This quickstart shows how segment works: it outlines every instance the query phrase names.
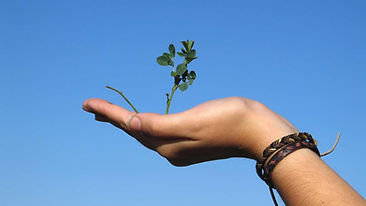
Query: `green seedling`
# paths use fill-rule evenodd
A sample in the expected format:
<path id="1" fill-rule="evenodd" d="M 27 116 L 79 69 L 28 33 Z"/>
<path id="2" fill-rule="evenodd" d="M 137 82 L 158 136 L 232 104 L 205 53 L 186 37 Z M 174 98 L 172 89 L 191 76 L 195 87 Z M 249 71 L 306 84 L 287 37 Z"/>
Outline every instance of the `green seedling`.
<path id="1" fill-rule="evenodd" d="M 193 82 L 196 78 L 196 74 L 194 70 L 189 71 L 188 66 L 193 60 L 197 59 L 196 51 L 193 47 L 195 42 L 187 40 L 181 42 L 183 46 L 179 52 L 176 52 L 175 46 L 171 43 L 168 48 L 170 53 L 164 52 L 161 56 L 157 57 L 157 63 L 162 66 L 167 66 L 172 68 L 170 75 L 174 80 L 172 89 L 170 94 L 166 92 L 166 109 L 165 113 L 168 114 L 169 110 L 175 91 L 179 88 L 182 92 L 187 90 L 188 88 Z M 132 108 L 137 114 L 138 112 L 131 102 L 130 102 L 122 92 L 109 86 L 105 86 L 108 88 L 120 94 L 124 99 Z M 176 54 L 184 58 L 183 62 L 177 65 L 175 63 L 174 59 L 176 56 Z"/>

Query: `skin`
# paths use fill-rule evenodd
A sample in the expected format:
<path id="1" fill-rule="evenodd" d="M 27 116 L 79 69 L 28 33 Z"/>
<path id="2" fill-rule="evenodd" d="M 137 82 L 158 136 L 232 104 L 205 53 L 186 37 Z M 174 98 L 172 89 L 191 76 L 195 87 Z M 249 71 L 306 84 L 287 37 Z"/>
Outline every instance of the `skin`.
<path id="1" fill-rule="evenodd" d="M 181 113 L 165 115 L 153 113 L 135 113 L 101 99 L 89 99 L 84 102 L 83 109 L 88 112 L 94 113 L 96 121 L 108 122 L 123 130 L 148 148 L 157 152 L 175 166 L 186 166 L 206 161 L 234 157 L 243 157 L 258 160 L 261 156 L 264 149 L 272 142 L 284 136 L 298 131 L 291 123 L 259 102 L 241 97 L 232 97 L 207 102 Z M 289 155 L 277 165 L 272 174 L 272 182 L 287 205 L 366 205 L 365 199 L 361 196 L 329 167 L 314 153 L 308 149 L 300 149 Z"/>

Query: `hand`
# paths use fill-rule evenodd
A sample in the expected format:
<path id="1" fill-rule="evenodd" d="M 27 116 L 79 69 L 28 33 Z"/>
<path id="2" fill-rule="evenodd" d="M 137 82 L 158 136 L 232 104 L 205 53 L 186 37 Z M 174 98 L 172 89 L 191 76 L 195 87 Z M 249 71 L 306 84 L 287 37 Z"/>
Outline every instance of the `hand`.
<path id="1" fill-rule="evenodd" d="M 94 114 L 96 120 L 110 123 L 134 137 L 145 146 L 156 151 L 161 155 L 168 159 L 169 162 L 176 166 L 185 166 L 201 162 L 232 157 L 246 157 L 254 159 L 259 159 L 264 149 L 273 141 L 289 134 L 297 132 L 297 130 L 294 126 L 281 116 L 272 111 L 261 103 L 246 98 L 236 97 L 229 97 L 231 98 L 220 99 L 207 102 L 191 109 L 180 113 L 174 114 L 164 115 L 153 113 L 135 113 L 101 99 L 89 99 L 84 102 L 83 109 Z"/>

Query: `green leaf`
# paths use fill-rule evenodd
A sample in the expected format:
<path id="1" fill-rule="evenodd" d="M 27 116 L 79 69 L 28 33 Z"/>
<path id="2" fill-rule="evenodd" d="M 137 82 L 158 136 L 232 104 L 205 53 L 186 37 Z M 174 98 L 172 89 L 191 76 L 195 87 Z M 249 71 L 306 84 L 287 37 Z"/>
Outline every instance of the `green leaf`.
<path id="1" fill-rule="evenodd" d="M 197 59 L 197 57 L 191 58 L 186 57 L 185 60 L 186 63 L 188 64 L 194 60 L 195 59 Z"/>
<path id="2" fill-rule="evenodd" d="M 170 54 L 165 52 L 164 51 L 163 56 L 164 56 L 168 58 L 168 62 L 167 60 L 168 65 L 173 66 L 174 66 L 174 61 L 170 58 L 172 58 Z"/>
<path id="3" fill-rule="evenodd" d="M 187 66 L 184 64 L 179 64 L 177 67 L 176 73 L 178 74 L 176 75 L 181 75 L 187 70 Z"/>
<path id="4" fill-rule="evenodd" d="M 196 78 L 196 73 L 194 71 L 190 71 L 187 76 L 188 80 L 195 80 Z"/>
<path id="5" fill-rule="evenodd" d="M 177 54 L 181 57 L 185 57 L 186 55 L 181 52 L 177 52 Z"/>
<path id="6" fill-rule="evenodd" d="M 187 53 L 186 57 L 190 58 L 194 58 L 196 55 L 196 50 L 191 50 Z"/>
<path id="7" fill-rule="evenodd" d="M 181 42 L 187 51 L 189 50 L 188 47 L 188 43 L 185 41 L 181 41 Z"/>
<path id="8" fill-rule="evenodd" d="M 193 85 L 192 84 L 194 80 L 192 79 L 189 80 L 189 85 Z"/>
<path id="9" fill-rule="evenodd" d="M 173 44 L 170 44 L 169 47 L 169 51 L 171 56 L 174 57 L 175 57 L 175 48 Z"/>
<path id="10" fill-rule="evenodd" d="M 183 54 L 187 54 L 187 52 L 188 51 L 184 50 L 184 48 L 181 48 L 181 50 Z"/>
<path id="11" fill-rule="evenodd" d="M 182 92 L 183 91 L 187 90 L 188 86 L 189 85 L 185 82 L 183 83 L 180 85 L 179 84 L 179 88 Z"/>
<path id="12" fill-rule="evenodd" d="M 193 47 L 194 41 L 187 41 L 187 46 L 188 46 L 187 50 L 190 51 Z"/>
<path id="13" fill-rule="evenodd" d="M 162 66 L 165 66 L 170 65 L 171 61 L 170 58 L 164 55 L 163 56 L 159 56 L 157 59 L 158 64 Z"/>
<path id="14" fill-rule="evenodd" d="M 174 70 L 173 72 L 172 70 L 171 75 L 173 77 L 177 76 L 177 74 Z"/>

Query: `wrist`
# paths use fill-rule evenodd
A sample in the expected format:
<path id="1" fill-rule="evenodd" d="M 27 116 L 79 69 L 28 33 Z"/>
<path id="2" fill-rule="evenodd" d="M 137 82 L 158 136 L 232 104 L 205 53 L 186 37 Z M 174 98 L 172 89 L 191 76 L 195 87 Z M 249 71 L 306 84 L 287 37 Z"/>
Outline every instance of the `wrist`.
<path id="1" fill-rule="evenodd" d="M 243 133 L 242 144 L 245 149 L 249 152 L 249 157 L 255 160 L 259 160 L 262 156 L 263 152 L 272 142 L 290 134 L 298 133 L 298 130 L 287 120 L 280 115 L 274 112 L 266 106 L 258 101 L 248 100 L 246 104 L 244 116 L 242 114 L 242 119 L 245 121 L 240 125 L 243 125 Z"/>

